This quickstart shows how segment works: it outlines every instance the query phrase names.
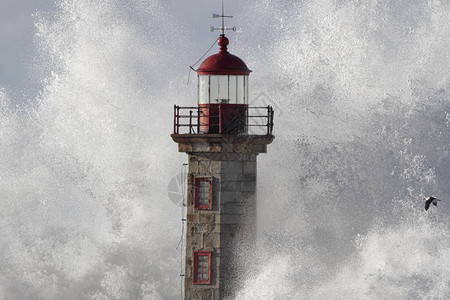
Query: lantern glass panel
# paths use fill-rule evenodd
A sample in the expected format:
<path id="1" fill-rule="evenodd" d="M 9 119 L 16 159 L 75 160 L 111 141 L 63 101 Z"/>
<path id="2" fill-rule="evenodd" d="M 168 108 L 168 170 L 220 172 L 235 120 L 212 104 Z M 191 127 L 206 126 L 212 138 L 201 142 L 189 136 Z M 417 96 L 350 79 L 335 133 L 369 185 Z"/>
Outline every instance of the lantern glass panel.
<path id="1" fill-rule="evenodd" d="M 199 75 L 198 78 L 198 94 L 199 92 L 198 99 L 198 103 L 201 104 L 208 104 L 209 102 L 209 75 Z"/>
<path id="2" fill-rule="evenodd" d="M 248 95 L 249 89 L 248 90 L 249 85 L 249 78 L 248 76 L 244 76 L 244 100 L 243 104 L 247 104 L 249 100 L 249 93 Z"/>
<path id="3" fill-rule="evenodd" d="M 236 103 L 239 104 L 243 104 L 247 103 L 245 101 L 244 82 L 244 77 L 246 76 L 237 76 L 237 90 Z"/>
<path id="4" fill-rule="evenodd" d="M 217 75 L 210 75 L 209 88 L 209 103 L 215 104 L 213 103 L 217 103 L 219 102 L 215 100 L 218 99 L 218 94 L 219 80 Z"/>
<path id="5" fill-rule="evenodd" d="M 248 104 L 248 75 L 198 75 L 198 104 Z"/>
<path id="6" fill-rule="evenodd" d="M 238 103 L 237 102 L 237 84 L 238 76 L 232 75 L 230 75 L 229 78 L 229 103 L 234 104 Z"/>
<path id="7" fill-rule="evenodd" d="M 220 103 L 225 104 L 229 103 L 229 86 L 228 82 L 229 78 L 228 75 L 211 75 L 211 84 L 210 88 L 211 94 L 211 103 Z"/>

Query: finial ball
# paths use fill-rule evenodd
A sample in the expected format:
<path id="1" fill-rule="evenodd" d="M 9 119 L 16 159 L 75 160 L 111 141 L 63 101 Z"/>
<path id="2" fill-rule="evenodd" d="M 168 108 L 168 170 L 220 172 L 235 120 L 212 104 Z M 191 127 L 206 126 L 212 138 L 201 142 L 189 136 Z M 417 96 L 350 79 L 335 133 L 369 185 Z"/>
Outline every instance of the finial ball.
<path id="1" fill-rule="evenodd" d="M 218 45 L 222 47 L 226 47 L 229 43 L 229 42 L 228 38 L 223 35 L 222 34 L 218 40 Z"/>

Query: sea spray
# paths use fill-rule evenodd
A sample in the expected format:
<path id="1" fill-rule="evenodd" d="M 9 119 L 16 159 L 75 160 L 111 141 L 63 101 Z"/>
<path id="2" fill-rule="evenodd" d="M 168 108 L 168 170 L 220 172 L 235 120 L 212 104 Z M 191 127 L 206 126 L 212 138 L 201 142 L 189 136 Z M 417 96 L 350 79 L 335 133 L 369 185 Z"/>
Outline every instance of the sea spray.
<path id="1" fill-rule="evenodd" d="M 259 246 L 256 261 L 247 264 L 251 270 L 239 299 L 313 299 L 448 298 L 449 241 L 448 206 L 445 202 L 425 213 L 422 198 L 430 194 L 449 199 L 449 77 L 448 42 L 450 7 L 446 2 L 374 1 L 266 1 L 232 4 L 243 30 L 230 36 L 232 52 L 243 58 L 252 70 L 250 91 L 255 102 L 276 107 L 274 134 L 277 138 L 259 162 L 258 172 Z M 188 28 L 182 18 L 173 17 L 159 1 L 57 1 L 57 12 L 36 15 L 36 62 L 45 75 L 39 96 L 18 107 L 5 89 L 0 92 L 0 269 L 0 297 L 14 299 L 179 299 L 180 287 L 179 252 L 175 249 L 181 235 L 179 208 L 168 199 L 166 187 L 185 161 L 170 138 L 173 104 L 196 105 L 196 84 L 186 86 L 184 54 L 197 46 Z"/>

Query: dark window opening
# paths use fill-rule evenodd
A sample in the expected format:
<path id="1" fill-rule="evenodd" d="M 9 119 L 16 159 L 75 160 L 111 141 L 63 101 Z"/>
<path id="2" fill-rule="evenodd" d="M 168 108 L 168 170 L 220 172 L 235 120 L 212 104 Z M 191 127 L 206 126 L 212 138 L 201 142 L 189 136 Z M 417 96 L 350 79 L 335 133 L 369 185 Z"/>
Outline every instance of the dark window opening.
<path id="1" fill-rule="evenodd" d="M 198 177 L 200 178 L 195 178 L 194 195 L 194 208 L 198 210 L 199 209 L 211 209 L 212 207 L 212 178 Z"/>

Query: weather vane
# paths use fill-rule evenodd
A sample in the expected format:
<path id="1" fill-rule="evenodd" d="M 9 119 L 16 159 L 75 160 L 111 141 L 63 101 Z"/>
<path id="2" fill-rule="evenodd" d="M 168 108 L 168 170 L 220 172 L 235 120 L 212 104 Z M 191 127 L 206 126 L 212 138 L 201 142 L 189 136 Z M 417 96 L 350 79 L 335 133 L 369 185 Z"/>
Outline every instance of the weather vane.
<path id="1" fill-rule="evenodd" d="M 210 31 L 213 32 L 217 30 L 218 30 L 222 31 L 222 35 L 224 35 L 226 30 L 229 30 L 236 31 L 236 27 L 232 27 L 232 28 L 225 27 L 225 24 L 224 19 L 227 18 L 233 18 L 233 16 L 226 16 L 224 13 L 224 5 L 222 0 L 222 11 L 221 15 L 217 14 L 213 14 L 212 17 L 213 18 L 222 18 L 222 27 L 220 28 L 216 28 L 213 26 L 210 27 Z"/>

